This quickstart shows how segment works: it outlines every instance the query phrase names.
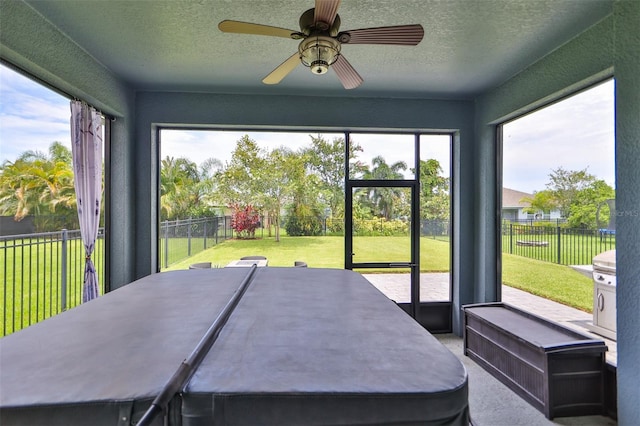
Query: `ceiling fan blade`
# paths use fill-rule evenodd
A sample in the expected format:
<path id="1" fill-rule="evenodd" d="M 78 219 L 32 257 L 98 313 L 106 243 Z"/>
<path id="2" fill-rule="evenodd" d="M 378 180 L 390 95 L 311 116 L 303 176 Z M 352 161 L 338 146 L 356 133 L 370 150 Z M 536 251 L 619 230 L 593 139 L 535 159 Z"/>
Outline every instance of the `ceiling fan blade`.
<path id="1" fill-rule="evenodd" d="M 233 33 L 260 35 L 290 38 L 295 38 L 291 36 L 298 33 L 297 31 L 276 27 L 258 24 L 229 20 L 224 20 L 218 24 L 218 27 L 222 32 Z"/>
<path id="2" fill-rule="evenodd" d="M 412 25 L 407 25 L 359 29 L 346 31 L 339 33 L 337 37 L 340 42 L 346 44 L 377 44 L 400 45 L 416 45 L 424 38 L 424 29 L 419 23 Z"/>
<path id="3" fill-rule="evenodd" d="M 341 0 L 315 0 L 314 26 L 320 22 L 324 22 L 331 26 L 335 19 Z"/>
<path id="4" fill-rule="evenodd" d="M 340 81 L 345 89 L 352 89 L 356 88 L 362 84 L 363 80 L 361 76 L 357 72 L 345 58 L 341 53 L 338 57 L 335 63 L 331 66 L 335 71 Z"/>
<path id="5" fill-rule="evenodd" d="M 300 64 L 299 54 L 296 52 L 276 68 L 268 75 L 261 81 L 265 84 L 277 84 Z"/>

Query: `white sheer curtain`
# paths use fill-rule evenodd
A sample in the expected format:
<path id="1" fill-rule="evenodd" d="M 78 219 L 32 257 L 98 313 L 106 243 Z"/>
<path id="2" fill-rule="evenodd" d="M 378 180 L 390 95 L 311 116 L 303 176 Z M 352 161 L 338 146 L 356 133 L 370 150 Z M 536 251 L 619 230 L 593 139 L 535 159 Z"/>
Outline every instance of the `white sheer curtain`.
<path id="1" fill-rule="evenodd" d="M 102 191 L 102 121 L 100 113 L 81 101 L 71 101 L 71 133 L 74 176 L 77 205 L 81 234 L 85 250 L 85 266 L 83 290 L 83 303 L 98 297 L 98 280 L 93 261 L 91 257 L 95 247 L 100 219 L 100 210 Z"/>

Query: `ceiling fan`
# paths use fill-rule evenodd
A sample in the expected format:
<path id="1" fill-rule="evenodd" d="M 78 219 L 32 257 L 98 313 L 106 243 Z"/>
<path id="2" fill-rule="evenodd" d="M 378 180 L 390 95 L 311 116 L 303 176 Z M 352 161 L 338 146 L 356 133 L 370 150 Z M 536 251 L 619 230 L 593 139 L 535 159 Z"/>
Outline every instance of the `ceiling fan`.
<path id="1" fill-rule="evenodd" d="M 418 24 L 381 27 L 339 31 L 341 21 L 337 11 L 341 0 L 315 0 L 315 8 L 310 9 L 302 14 L 299 21 L 300 31 L 240 21 L 225 20 L 219 23 L 218 27 L 222 32 L 260 35 L 289 38 L 301 41 L 296 52 L 276 68 L 261 81 L 266 84 L 277 84 L 300 63 L 307 67 L 315 74 L 324 74 L 332 66 L 345 89 L 352 89 L 357 87 L 363 82 L 362 78 L 341 53 L 341 44 L 378 44 L 415 46 L 423 39 L 424 33 L 423 27 Z"/>

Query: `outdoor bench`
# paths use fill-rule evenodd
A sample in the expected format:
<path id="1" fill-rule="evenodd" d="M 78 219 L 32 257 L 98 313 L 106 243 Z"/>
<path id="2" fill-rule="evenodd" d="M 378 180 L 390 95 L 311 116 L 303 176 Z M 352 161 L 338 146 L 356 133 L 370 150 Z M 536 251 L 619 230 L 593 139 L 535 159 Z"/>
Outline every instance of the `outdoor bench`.
<path id="1" fill-rule="evenodd" d="M 551 419 L 557 416 L 579 416 L 605 413 L 604 391 L 605 387 L 605 353 L 607 349 L 604 341 L 591 338 L 550 321 L 503 303 L 464 305 L 464 353 L 508 387 Z"/>

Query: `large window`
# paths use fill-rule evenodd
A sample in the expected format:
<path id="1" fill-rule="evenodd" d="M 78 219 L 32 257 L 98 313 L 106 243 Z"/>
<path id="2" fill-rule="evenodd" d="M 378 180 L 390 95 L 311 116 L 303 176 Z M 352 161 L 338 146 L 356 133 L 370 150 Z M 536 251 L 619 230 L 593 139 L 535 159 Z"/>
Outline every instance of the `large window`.
<path id="1" fill-rule="evenodd" d="M 0 72 L 0 279 L 4 282 L 1 288 L 0 335 L 8 334 L 81 303 L 85 253 L 79 230 L 72 163 L 70 128 L 70 103 L 68 99 L 1 64 Z M 104 229 L 101 227 L 93 256 L 101 294 L 105 289 L 104 240 Z M 100 224 L 104 225 L 104 213 Z"/>
<path id="2" fill-rule="evenodd" d="M 451 135 L 420 135 L 420 181 L 421 189 L 420 193 L 421 245 L 421 270 L 429 272 L 421 276 L 421 300 L 426 301 L 449 301 L 451 297 L 450 287 L 451 243 L 451 165 L 452 139 Z"/>
<path id="3" fill-rule="evenodd" d="M 195 263 L 221 267 L 244 256 L 259 255 L 267 257 L 269 266 L 293 266 L 296 261 L 304 262 L 310 267 L 344 268 L 345 208 L 345 142 L 348 136 L 343 133 L 279 132 L 161 129 L 161 178 L 159 244 L 161 270 L 184 269 Z M 382 134 L 361 132 L 349 134 L 348 178 L 362 182 L 352 189 L 353 249 L 355 262 L 409 262 L 411 253 L 410 229 L 411 195 L 409 182 L 416 179 L 416 155 L 420 159 L 419 225 L 421 301 L 450 301 L 450 238 L 451 136 L 430 134 Z M 410 300 L 410 278 L 407 270 L 363 271 L 373 283 L 399 303 Z M 404 180 L 404 186 L 394 184 Z"/>
<path id="4" fill-rule="evenodd" d="M 344 134 L 308 132 L 275 132 L 162 129 L 161 134 L 161 186 L 160 203 L 161 219 L 159 239 L 161 270 L 182 269 L 194 263 L 205 262 L 219 268 L 243 256 L 260 255 L 267 257 L 270 266 L 293 266 L 296 261 L 319 267 L 342 267 L 343 251 L 342 237 L 344 230 Z M 225 249 L 214 247 L 225 240 Z"/>
<path id="5" fill-rule="evenodd" d="M 502 205 L 501 218 L 503 301 L 518 303 L 517 291 L 524 291 L 559 303 L 558 308 L 551 311 L 552 319 L 573 326 L 580 324 L 583 329 L 590 329 L 594 305 L 598 307 L 592 272 L 594 257 L 615 249 L 614 80 L 609 80 L 547 107 L 503 125 Z M 607 307 L 616 302 L 608 300 Z"/>

